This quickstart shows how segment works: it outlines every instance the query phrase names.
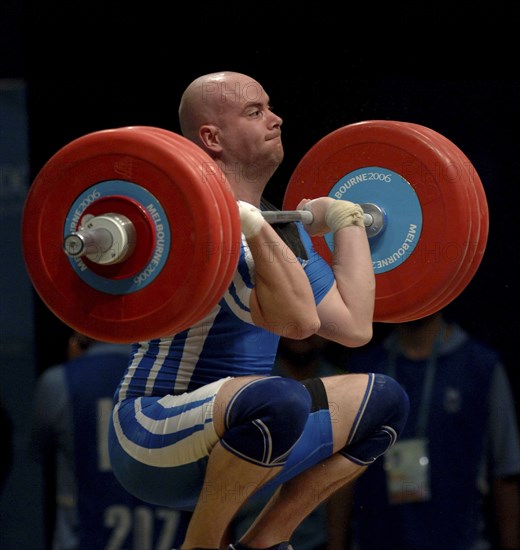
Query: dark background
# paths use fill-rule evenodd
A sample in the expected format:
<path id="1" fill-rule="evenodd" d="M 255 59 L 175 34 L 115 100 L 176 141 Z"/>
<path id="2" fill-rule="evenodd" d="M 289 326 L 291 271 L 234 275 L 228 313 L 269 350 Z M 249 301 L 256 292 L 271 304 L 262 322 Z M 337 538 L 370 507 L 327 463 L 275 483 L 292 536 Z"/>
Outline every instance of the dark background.
<path id="1" fill-rule="evenodd" d="M 456 143 L 471 160 L 483 182 L 489 202 L 490 232 L 486 255 L 475 277 L 450 308 L 462 324 L 500 350 L 514 383 L 518 388 L 517 349 L 520 333 L 518 315 L 518 239 L 516 203 L 519 170 L 518 137 L 520 85 L 516 55 L 520 9 L 518 2 L 501 3 L 386 5 L 312 2 L 305 5 L 297 3 L 196 2 L 188 4 L 147 2 L 131 6 L 126 2 L 19 2 L 4 0 L 0 31 L 0 78 L 24 78 L 27 83 L 32 178 L 54 152 L 74 139 L 91 131 L 129 125 L 151 125 L 177 131 L 177 106 L 181 92 L 192 79 L 205 72 L 230 69 L 248 73 L 262 83 L 272 99 L 273 108 L 284 120 L 284 143 L 287 157 L 267 189 L 267 198 L 280 207 L 286 182 L 304 153 L 322 137 L 341 126 L 362 120 L 381 119 L 408 121 L 431 127 Z M 60 347 L 55 343 L 67 329 L 36 298 L 35 315 L 39 370 L 62 359 Z"/>

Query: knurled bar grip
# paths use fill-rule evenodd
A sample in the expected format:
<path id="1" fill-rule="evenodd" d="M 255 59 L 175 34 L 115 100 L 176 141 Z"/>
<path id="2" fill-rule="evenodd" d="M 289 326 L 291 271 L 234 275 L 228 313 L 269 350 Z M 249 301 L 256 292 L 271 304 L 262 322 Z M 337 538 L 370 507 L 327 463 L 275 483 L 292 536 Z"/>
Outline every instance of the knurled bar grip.
<path id="1" fill-rule="evenodd" d="M 284 223 L 296 221 L 300 221 L 305 224 L 311 224 L 313 220 L 313 215 L 311 211 L 303 210 L 293 210 L 291 211 L 262 211 L 261 213 L 264 218 L 269 224 L 278 223 Z"/>
<path id="2" fill-rule="evenodd" d="M 288 210 L 286 211 L 262 211 L 261 213 L 264 218 L 269 224 L 278 223 L 285 223 L 295 221 L 299 221 L 305 224 L 311 224 L 313 221 L 313 215 L 311 211 L 303 210 Z M 364 222 L 365 226 L 371 225 L 373 221 L 373 216 L 364 212 Z"/>

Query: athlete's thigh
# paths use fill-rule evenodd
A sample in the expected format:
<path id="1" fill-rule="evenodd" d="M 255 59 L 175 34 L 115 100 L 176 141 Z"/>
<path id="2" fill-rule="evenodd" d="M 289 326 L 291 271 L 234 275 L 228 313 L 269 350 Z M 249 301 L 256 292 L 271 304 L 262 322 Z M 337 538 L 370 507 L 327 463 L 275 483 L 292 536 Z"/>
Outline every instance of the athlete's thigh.
<path id="1" fill-rule="evenodd" d="M 178 395 L 152 396 L 125 399 L 115 405 L 109 428 L 109 451 L 113 472 L 121 484 L 132 494 L 145 501 L 178 509 L 192 509 L 202 487 L 208 457 L 219 439 L 213 424 L 213 412 L 216 395 L 226 380 L 222 379 L 195 390 Z"/>

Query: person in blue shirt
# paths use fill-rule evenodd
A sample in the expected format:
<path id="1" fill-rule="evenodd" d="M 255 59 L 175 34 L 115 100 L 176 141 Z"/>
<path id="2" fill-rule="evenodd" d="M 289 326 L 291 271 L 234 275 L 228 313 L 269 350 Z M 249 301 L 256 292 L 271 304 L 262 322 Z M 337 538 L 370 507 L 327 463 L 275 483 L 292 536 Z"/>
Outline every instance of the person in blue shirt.
<path id="1" fill-rule="evenodd" d="M 235 193 L 242 232 L 242 244 L 236 272 L 221 300 L 208 315 L 183 332 L 133 344 L 131 362 L 114 396 L 115 402 L 109 434 L 110 456 L 115 475 L 127 490 L 147 502 L 193 512 L 182 549 L 220 549 L 231 520 L 250 495 L 262 487 L 278 487 L 272 498 L 234 548 L 288 549 L 293 531 L 309 513 L 334 492 L 361 474 L 373 461 L 395 443 L 406 420 L 409 400 L 400 386 L 389 377 L 371 373 L 316 377 L 301 381 L 271 375 L 280 335 L 301 340 L 313 334 L 353 347 L 365 344 L 372 338 L 375 291 L 375 278 L 361 206 L 329 197 L 303 198 L 298 207 L 312 211 L 314 222 L 308 225 L 292 222 L 287 230 L 278 232 L 261 216 L 263 190 L 283 159 L 282 119 L 272 111 L 268 94 L 256 80 L 242 73 L 223 71 L 197 77 L 183 92 L 178 110 L 182 134 L 203 149 Z M 313 250 L 310 235 L 334 234 L 334 259 L 331 266 Z"/>
<path id="2" fill-rule="evenodd" d="M 73 331 L 68 341 L 67 362 L 47 368 L 38 378 L 34 398 L 34 406 L 31 430 L 31 448 L 34 458 L 42 464 L 44 476 L 51 471 L 55 474 L 50 486 L 54 486 L 53 508 L 45 517 L 54 519 L 53 525 L 47 524 L 51 550 L 91 550 L 97 548 L 138 548 L 144 550 L 168 550 L 182 541 L 187 517 L 177 511 L 151 505 L 138 499 L 124 490 L 112 473 L 108 454 L 107 439 L 108 423 L 112 406 L 113 393 L 128 364 L 130 347 L 126 345 L 109 344 L 97 341 Z"/>
<path id="3" fill-rule="evenodd" d="M 496 350 L 470 335 L 445 312 L 438 312 L 423 319 L 398 325 L 377 345 L 370 345 L 349 352 L 346 367 L 351 372 L 363 372 L 368 363 L 374 371 L 394 376 L 406 390 L 410 399 L 410 413 L 399 443 L 356 481 L 352 520 L 352 530 L 355 550 L 492 550 L 497 549 L 518 550 L 520 546 L 520 446 L 516 412 L 508 376 Z"/>

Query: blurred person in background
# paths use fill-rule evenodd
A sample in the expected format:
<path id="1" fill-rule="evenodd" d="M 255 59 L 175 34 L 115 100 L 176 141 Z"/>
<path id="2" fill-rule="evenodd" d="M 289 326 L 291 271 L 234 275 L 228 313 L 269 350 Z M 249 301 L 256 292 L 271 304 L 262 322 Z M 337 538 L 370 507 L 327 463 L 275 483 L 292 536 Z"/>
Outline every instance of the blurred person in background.
<path id="1" fill-rule="evenodd" d="M 67 359 L 65 363 L 48 368 L 39 377 L 35 392 L 31 439 L 31 450 L 36 460 L 41 463 L 44 479 L 52 488 L 51 500 L 46 499 L 45 511 L 48 548 L 54 550 L 90 550 L 106 548 L 135 548 L 141 550 L 169 550 L 173 547 L 180 547 L 185 527 L 183 515 L 176 511 L 142 502 L 124 490 L 112 473 L 107 448 L 108 421 L 112 409 L 114 392 L 128 364 L 130 346 L 100 342 L 74 331 L 68 340 Z"/>
<path id="2" fill-rule="evenodd" d="M 350 351 L 347 367 L 350 372 L 363 372 L 368 369 L 395 377 L 410 397 L 410 412 L 401 440 L 356 481 L 352 514 L 353 548 L 359 550 L 516 550 L 520 548 L 520 511 L 519 498 L 520 448 L 517 418 L 509 378 L 497 351 L 467 333 L 443 311 L 419 320 L 396 325 L 380 342 Z"/>

